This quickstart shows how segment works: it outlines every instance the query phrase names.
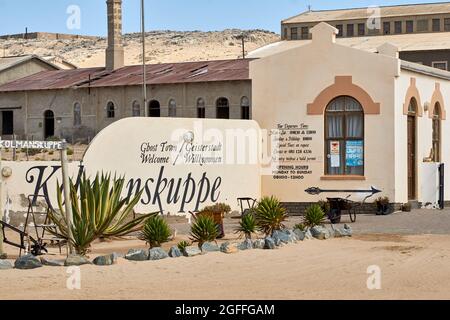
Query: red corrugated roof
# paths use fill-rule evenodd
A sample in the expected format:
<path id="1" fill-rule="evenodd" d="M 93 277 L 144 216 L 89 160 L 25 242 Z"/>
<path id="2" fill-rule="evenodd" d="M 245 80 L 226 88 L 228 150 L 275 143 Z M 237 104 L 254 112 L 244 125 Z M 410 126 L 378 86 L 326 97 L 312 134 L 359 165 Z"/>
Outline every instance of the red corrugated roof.
<path id="1" fill-rule="evenodd" d="M 103 68 L 96 68 L 69 70 L 51 71 L 46 71 L 17 80 L 0 86 L 0 92 L 45 90 L 74 88 L 95 87 L 130 86 L 142 84 L 142 65 L 124 67 L 111 72 L 107 71 Z M 146 72 L 148 84 L 166 84 L 200 82 L 226 81 L 249 80 L 249 63 L 252 59 L 238 59 L 234 60 L 206 61 L 180 63 L 147 65 Z"/>

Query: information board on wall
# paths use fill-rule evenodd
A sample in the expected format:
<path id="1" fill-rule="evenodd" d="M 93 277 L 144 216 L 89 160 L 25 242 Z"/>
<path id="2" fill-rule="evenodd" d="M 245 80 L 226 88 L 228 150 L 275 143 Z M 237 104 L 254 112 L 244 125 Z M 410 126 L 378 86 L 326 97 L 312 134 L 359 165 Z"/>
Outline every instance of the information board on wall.
<path id="1" fill-rule="evenodd" d="M 312 144 L 317 135 L 317 131 L 313 129 L 307 124 L 302 123 L 300 124 L 278 124 L 277 128 L 271 131 L 272 143 L 272 177 L 276 180 L 302 180 L 307 176 L 313 174 L 311 166 L 312 162 L 317 162 L 318 158 L 313 149 Z"/>

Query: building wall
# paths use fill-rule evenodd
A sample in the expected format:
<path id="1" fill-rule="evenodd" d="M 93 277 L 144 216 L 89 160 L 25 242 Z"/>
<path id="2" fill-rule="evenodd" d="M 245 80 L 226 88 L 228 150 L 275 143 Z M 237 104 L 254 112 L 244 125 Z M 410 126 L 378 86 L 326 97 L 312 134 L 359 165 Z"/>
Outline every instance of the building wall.
<path id="1" fill-rule="evenodd" d="M 400 58 L 404 60 L 419 63 L 428 66 L 433 66 L 433 62 L 440 62 L 447 61 L 447 71 L 450 71 L 450 49 L 448 50 L 444 50 L 422 51 L 408 51 L 400 52 Z"/>
<path id="2" fill-rule="evenodd" d="M 316 160 L 298 163 L 309 166 L 311 174 L 305 174 L 302 179 L 275 180 L 269 171 L 262 179 L 262 195 L 276 195 L 284 202 L 314 202 L 327 196 L 345 196 L 349 194 L 324 194 L 320 196 L 309 196 L 304 190 L 310 187 L 319 187 L 324 189 L 353 190 L 370 189 L 371 185 L 378 188 L 391 199 L 395 199 L 395 182 L 394 107 L 395 103 L 394 80 L 399 74 L 399 61 L 391 57 L 362 51 L 332 43 L 331 29 L 329 27 L 317 26 L 323 28 L 315 31 L 313 43 L 251 62 L 250 70 L 253 86 L 253 106 L 254 118 L 263 129 L 271 130 L 284 125 L 308 125 L 310 129 L 317 132 L 310 144 L 310 148 Z M 325 166 L 324 115 L 308 115 L 307 106 L 315 100 L 323 90 L 335 83 L 336 76 L 351 76 L 353 83 L 367 92 L 374 102 L 380 104 L 380 114 L 365 114 L 365 175 L 363 179 L 346 179 L 325 177 Z"/>
<path id="3" fill-rule="evenodd" d="M 4 71 L 0 71 L 0 85 L 31 75 L 42 71 L 55 70 L 55 68 L 34 59 L 18 65 Z"/>
<path id="4" fill-rule="evenodd" d="M 414 16 L 410 15 L 401 17 L 397 17 L 381 18 L 381 29 L 369 30 L 368 23 L 368 19 L 338 20 L 327 21 L 327 23 L 334 26 L 341 25 L 343 26 L 343 34 L 338 35 L 344 37 L 350 36 L 347 33 L 347 24 L 354 24 L 354 36 L 358 36 L 358 24 L 365 24 L 365 32 L 364 36 L 379 35 L 384 35 L 383 26 L 383 22 L 390 22 L 391 24 L 390 28 L 391 34 L 395 34 L 395 21 L 402 21 L 402 33 L 406 33 L 406 21 L 410 20 L 414 21 L 414 26 L 413 33 L 432 32 L 432 19 L 440 19 L 440 32 L 450 31 L 450 29 L 446 30 L 444 23 L 445 19 L 450 19 L 450 13 L 446 14 L 430 15 L 422 15 Z M 298 28 L 299 35 L 302 27 L 307 27 L 311 28 L 320 23 L 312 21 L 307 23 L 282 23 L 281 28 L 282 36 L 283 40 L 296 40 L 291 37 L 291 32 L 292 28 Z M 418 21 L 424 19 L 428 19 L 428 31 L 418 31 Z M 285 37 L 286 33 L 285 29 L 287 29 L 287 37 Z M 367 9 L 371 11 L 371 8 Z"/>
<path id="5" fill-rule="evenodd" d="M 401 203 L 408 202 L 407 175 L 408 175 L 407 160 L 407 117 L 404 113 L 404 107 L 408 90 L 411 86 L 411 78 L 416 81 L 416 87 L 419 94 L 420 104 L 423 114 L 417 118 L 417 131 L 416 135 L 417 143 L 417 167 L 418 179 L 416 189 L 418 197 L 418 201 L 424 203 L 431 202 L 427 195 L 432 188 L 437 195 L 437 181 L 433 178 L 427 177 L 427 172 L 432 169 L 437 175 L 437 164 L 429 162 L 425 159 L 429 157 L 432 146 L 432 119 L 430 118 L 431 104 L 436 88 L 436 84 L 440 84 L 440 91 L 443 95 L 444 105 L 440 107 L 446 111 L 450 104 L 450 81 L 432 77 L 408 71 L 403 70 L 401 77 L 397 78 L 395 82 L 396 101 L 395 114 L 395 119 L 396 126 L 395 130 L 396 142 L 395 153 L 396 165 L 396 201 Z M 448 166 L 450 163 L 450 150 L 449 146 L 450 128 L 449 120 L 447 118 L 441 121 L 441 162 Z M 450 173 L 446 171 L 445 180 L 447 184 L 450 182 Z M 450 191 L 446 187 L 445 200 L 450 199 Z"/>
<path id="6" fill-rule="evenodd" d="M 0 93 L 0 108 L 14 110 L 15 133 L 18 137 L 40 139 L 44 138 L 44 112 L 50 110 L 54 112 L 55 120 L 55 136 L 61 136 L 69 141 L 92 140 L 98 132 L 119 119 L 133 116 L 132 107 L 134 101 L 138 101 L 141 107 L 141 116 L 145 115 L 142 98 L 142 88 L 138 86 L 125 87 L 55 90 L 5 93 Z M 228 98 L 230 105 L 230 119 L 241 119 L 241 99 L 245 96 L 251 100 L 251 81 L 235 81 L 233 82 L 222 82 L 158 85 L 149 85 L 147 89 L 148 101 L 155 99 L 159 101 L 161 106 L 161 117 L 167 117 L 169 100 L 174 99 L 177 104 L 177 117 L 190 118 L 197 118 L 197 98 L 203 98 L 206 103 L 206 118 L 216 118 L 216 102 L 218 98 L 223 97 Z M 77 102 L 81 104 L 82 116 L 82 126 L 74 126 L 74 106 Z M 111 101 L 115 106 L 115 118 L 107 118 L 107 104 Z"/>

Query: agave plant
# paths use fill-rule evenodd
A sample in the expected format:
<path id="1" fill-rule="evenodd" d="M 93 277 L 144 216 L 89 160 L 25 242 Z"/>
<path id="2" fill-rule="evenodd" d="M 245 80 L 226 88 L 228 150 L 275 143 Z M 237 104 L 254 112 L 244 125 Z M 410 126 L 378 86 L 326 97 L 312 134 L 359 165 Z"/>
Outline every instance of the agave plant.
<path id="1" fill-rule="evenodd" d="M 262 198 L 258 205 L 256 209 L 256 214 L 255 218 L 259 229 L 267 235 L 272 235 L 274 231 L 284 229 L 285 227 L 283 222 L 287 220 L 288 216 L 285 210 L 278 199 L 272 196 L 273 197 L 266 197 Z"/>
<path id="2" fill-rule="evenodd" d="M 178 249 L 182 252 L 188 247 L 191 245 L 189 242 L 182 240 L 184 241 L 179 242 L 177 245 Z"/>
<path id="3" fill-rule="evenodd" d="M 213 218 L 207 215 L 200 215 L 196 217 L 194 222 L 191 228 L 191 234 L 190 232 L 191 237 L 190 239 L 194 242 L 198 242 L 199 248 L 206 242 L 215 241 L 219 234 L 218 227 Z"/>
<path id="4" fill-rule="evenodd" d="M 72 205 L 73 221 L 71 228 L 72 237 L 70 240 L 67 225 L 67 219 L 62 197 L 62 191 L 58 182 L 57 185 L 57 198 L 59 211 L 51 210 L 49 214 L 49 219 L 59 228 L 57 232 L 51 229 L 46 230 L 55 235 L 69 240 L 78 254 L 86 254 L 92 242 L 99 238 L 118 236 L 124 236 L 130 233 L 140 230 L 144 221 L 151 216 L 156 215 L 156 213 L 146 214 L 134 219 L 131 218 L 134 208 L 140 199 L 142 194 L 142 190 L 131 198 L 122 198 L 122 192 L 125 181 L 123 178 L 115 178 L 111 179 L 110 175 L 96 175 L 93 182 L 83 174 L 78 189 L 71 179 L 69 184 Z"/>
<path id="5" fill-rule="evenodd" d="M 319 204 L 318 206 L 317 204 L 309 207 L 306 211 L 303 224 L 307 227 L 312 228 L 316 226 L 323 225 L 323 224 L 325 220 L 325 215 L 322 209 Z"/>
<path id="6" fill-rule="evenodd" d="M 246 237 L 246 239 L 251 239 L 253 233 L 256 233 L 257 229 L 257 223 L 254 214 L 254 212 L 249 212 L 243 216 L 239 224 L 239 226 L 236 230 L 236 233 Z"/>
<path id="7" fill-rule="evenodd" d="M 158 216 L 154 216 L 149 218 L 145 223 L 142 231 L 139 236 L 139 239 L 146 241 L 150 246 L 152 248 L 156 247 L 160 247 L 162 243 L 168 242 L 171 236 L 170 228 L 166 221 L 162 217 Z"/>

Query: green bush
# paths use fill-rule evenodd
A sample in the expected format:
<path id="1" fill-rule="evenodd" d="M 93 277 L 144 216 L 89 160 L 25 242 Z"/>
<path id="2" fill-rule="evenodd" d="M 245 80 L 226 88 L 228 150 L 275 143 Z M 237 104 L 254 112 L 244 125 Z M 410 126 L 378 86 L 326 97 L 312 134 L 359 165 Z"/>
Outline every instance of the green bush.
<path id="1" fill-rule="evenodd" d="M 303 221 L 304 226 L 311 228 L 316 226 L 323 225 L 325 220 L 325 215 L 322 209 L 319 205 L 315 204 L 307 208 L 304 218 L 304 223 Z"/>
<path id="2" fill-rule="evenodd" d="M 191 245 L 189 242 L 185 241 L 180 241 L 182 242 L 179 242 L 177 246 L 180 251 L 182 252 L 188 247 Z"/>
<path id="3" fill-rule="evenodd" d="M 217 204 L 203 208 L 200 212 L 201 213 L 220 213 L 227 214 L 231 212 L 231 207 L 228 205 L 224 203 L 217 203 Z"/>
<path id="4" fill-rule="evenodd" d="M 72 148 L 68 148 L 67 151 L 67 155 L 70 156 L 74 154 L 74 150 Z"/>
<path id="5" fill-rule="evenodd" d="M 273 197 L 266 197 L 262 198 L 257 207 L 255 216 L 257 224 L 259 229 L 267 235 L 272 235 L 275 230 L 280 230 L 285 228 L 283 222 L 287 220 L 288 216 L 285 210 L 278 199 L 272 196 Z"/>
<path id="6" fill-rule="evenodd" d="M 154 216 L 146 220 L 143 229 L 139 235 L 139 239 L 145 241 L 149 244 L 151 248 L 160 247 L 162 243 L 168 242 L 171 236 L 170 228 L 166 221 L 162 217 L 158 216 Z"/>
<path id="7" fill-rule="evenodd" d="M 251 239 L 253 232 L 254 234 L 257 230 L 257 225 L 256 220 L 254 214 L 254 212 L 250 212 L 242 217 L 241 222 L 240 220 L 239 227 L 236 229 L 236 233 L 240 234 L 242 238 L 244 235 L 247 239 Z"/>
<path id="8" fill-rule="evenodd" d="M 296 224 L 294 227 L 294 229 L 297 229 L 301 231 L 305 231 L 306 227 L 304 223 L 298 223 L 300 224 Z"/>
<path id="9" fill-rule="evenodd" d="M 219 234 L 218 227 L 213 218 L 206 215 L 198 215 L 195 219 L 193 224 L 191 228 L 191 234 L 190 232 L 191 237 L 190 239 L 194 242 L 198 242 L 199 248 L 206 242 L 215 241 Z"/>
<path id="10" fill-rule="evenodd" d="M 125 179 L 121 178 L 117 178 L 111 179 L 110 175 L 99 175 L 92 181 L 83 174 L 78 188 L 75 186 L 74 181 L 70 178 L 70 192 L 72 204 L 73 218 L 73 223 L 71 228 L 72 234 L 72 238 L 69 237 L 65 208 L 63 198 L 63 190 L 57 182 L 57 193 L 58 211 L 49 211 L 49 219 L 59 228 L 56 233 L 51 227 L 47 231 L 52 234 L 69 240 L 78 254 L 87 254 L 92 242 L 99 238 L 116 237 L 124 236 L 130 233 L 141 230 L 143 222 L 151 216 L 157 215 L 157 213 L 153 213 L 141 216 L 135 219 L 131 219 L 133 209 L 140 200 L 143 190 L 139 192 L 132 198 L 122 198 Z"/>

